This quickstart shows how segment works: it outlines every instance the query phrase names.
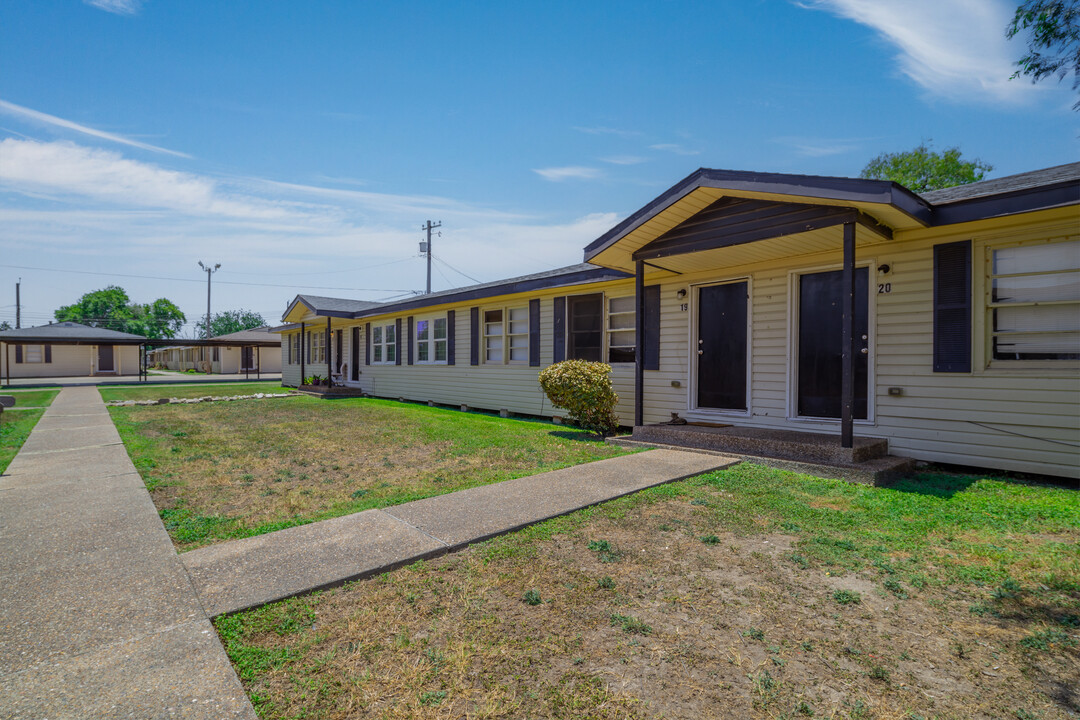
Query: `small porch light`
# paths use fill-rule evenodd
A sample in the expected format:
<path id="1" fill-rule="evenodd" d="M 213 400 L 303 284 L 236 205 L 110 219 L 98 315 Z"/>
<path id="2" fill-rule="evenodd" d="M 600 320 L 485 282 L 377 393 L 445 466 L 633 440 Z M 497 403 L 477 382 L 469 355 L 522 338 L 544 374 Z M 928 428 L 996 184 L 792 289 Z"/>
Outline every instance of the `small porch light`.
<path id="1" fill-rule="evenodd" d="M 882 264 L 877 267 L 877 271 L 882 274 L 888 274 L 891 270 L 891 266 L 888 264 Z"/>
<path id="2" fill-rule="evenodd" d="M 687 295 L 687 290 L 684 288 L 680 288 L 677 292 L 677 298 L 681 300 L 681 299 L 685 299 Z"/>

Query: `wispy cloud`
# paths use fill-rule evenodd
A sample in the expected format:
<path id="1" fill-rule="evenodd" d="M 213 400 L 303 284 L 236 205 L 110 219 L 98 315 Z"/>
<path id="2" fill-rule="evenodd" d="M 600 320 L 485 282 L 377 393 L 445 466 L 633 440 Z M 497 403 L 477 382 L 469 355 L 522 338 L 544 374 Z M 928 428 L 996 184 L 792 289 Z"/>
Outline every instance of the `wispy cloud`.
<path id="1" fill-rule="evenodd" d="M 839 155 L 858 150 L 861 146 L 861 141 L 852 139 L 832 139 L 785 136 L 775 138 L 773 142 L 792 147 L 799 156 L 817 158 Z"/>
<path id="2" fill-rule="evenodd" d="M 142 4 L 143 0 L 82 0 L 86 4 L 111 13 L 123 15 L 133 15 L 138 12 Z"/>
<path id="3" fill-rule="evenodd" d="M 621 165 L 626 166 L 640 164 L 646 162 L 646 158 L 632 155 L 618 155 L 616 156 L 612 156 L 597 158 L 602 162 L 617 165 Z"/>
<path id="4" fill-rule="evenodd" d="M 587 180 L 588 179 L 596 179 L 602 176 L 601 170 L 595 168 L 580 166 L 567 166 L 563 167 L 557 167 L 534 169 L 533 171 L 548 181 L 559 182 L 571 179 Z"/>
<path id="5" fill-rule="evenodd" d="M 134 140 L 123 136 L 96 129 L 55 116 L 18 105 L 4 100 L 0 100 L 0 113 L 56 127 L 62 128 L 107 141 L 158 153 L 162 153 L 179 157 L 190 158 L 190 155 Z"/>
<path id="6" fill-rule="evenodd" d="M 673 154 L 684 156 L 690 156 L 699 155 L 701 151 L 689 149 L 679 144 L 673 143 L 662 143 L 658 144 L 653 144 L 648 147 L 653 150 L 675 153 Z"/>
<path id="7" fill-rule="evenodd" d="M 592 135 L 612 135 L 624 138 L 629 138 L 640 137 L 643 133 L 639 131 L 627 130 L 602 126 L 589 127 L 575 126 L 573 129 L 579 132 Z"/>
<path id="8" fill-rule="evenodd" d="M 808 9 L 823 10 L 873 28 L 887 41 L 898 48 L 897 60 L 902 73 L 933 94 L 944 97 L 997 102 L 1017 102 L 1033 96 L 1042 86 L 1007 79 L 1015 72 L 1014 61 L 1022 49 L 1005 38 L 1005 29 L 1016 7 L 1001 0 L 904 0 L 812 0 L 795 3 Z"/>

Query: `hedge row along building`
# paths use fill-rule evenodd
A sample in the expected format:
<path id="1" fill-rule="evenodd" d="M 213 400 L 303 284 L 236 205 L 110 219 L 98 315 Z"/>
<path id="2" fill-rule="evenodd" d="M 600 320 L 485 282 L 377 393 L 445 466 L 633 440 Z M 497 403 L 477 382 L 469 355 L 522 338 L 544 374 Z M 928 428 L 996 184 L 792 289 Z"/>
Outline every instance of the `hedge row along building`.
<path id="1" fill-rule="evenodd" d="M 888 181 L 699 169 L 584 248 L 585 264 L 383 304 L 298 294 L 282 319 L 283 382 L 296 387 L 305 375 L 331 375 L 372 395 L 546 416 L 555 415 L 536 382 L 538 369 L 565 358 L 611 362 L 622 422 L 637 425 L 668 422 L 674 414 L 693 422 L 827 434 L 849 447 L 854 436 L 886 439 L 893 456 L 1080 478 L 1080 162 L 918 195 Z"/>

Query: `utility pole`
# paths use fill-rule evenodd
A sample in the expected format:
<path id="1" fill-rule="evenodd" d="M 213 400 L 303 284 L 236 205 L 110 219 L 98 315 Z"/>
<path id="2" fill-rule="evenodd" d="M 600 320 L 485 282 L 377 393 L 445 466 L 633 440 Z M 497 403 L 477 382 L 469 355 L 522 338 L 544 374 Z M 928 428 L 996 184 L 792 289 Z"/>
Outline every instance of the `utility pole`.
<path id="1" fill-rule="evenodd" d="M 207 307 L 205 331 L 205 339 L 210 339 L 211 297 L 211 275 L 221 267 L 220 262 L 212 266 L 205 264 L 201 261 L 198 262 L 199 267 L 207 273 Z"/>
<path id="2" fill-rule="evenodd" d="M 432 251 L 432 230 L 441 227 L 441 221 L 433 224 L 429 219 L 421 229 L 426 230 L 426 241 L 421 241 L 420 246 L 421 253 L 425 253 L 427 257 L 427 271 L 426 294 L 431 294 L 431 273 Z M 441 232 L 437 234 L 441 237 Z"/>
<path id="3" fill-rule="evenodd" d="M 21 312 L 20 291 L 21 279 L 20 277 L 16 284 L 16 309 L 15 328 L 17 329 L 21 328 Z"/>

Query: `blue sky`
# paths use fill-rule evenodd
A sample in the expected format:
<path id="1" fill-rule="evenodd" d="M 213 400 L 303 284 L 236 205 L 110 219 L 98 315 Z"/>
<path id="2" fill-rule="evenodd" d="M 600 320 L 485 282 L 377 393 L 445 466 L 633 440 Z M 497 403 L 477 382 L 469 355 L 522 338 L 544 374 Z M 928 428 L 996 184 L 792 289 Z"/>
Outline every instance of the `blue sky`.
<path id="1" fill-rule="evenodd" d="M 930 138 L 938 149 L 953 146 L 994 165 L 993 177 L 1077 160 L 1077 117 L 1068 85 L 1007 80 L 1024 46 L 1003 39 L 1015 3 L 992 0 L 778 0 L 706 2 L 165 2 L 161 0 L 25 0 L 0 6 L 0 320 L 14 318 L 14 283 L 22 277 L 23 326 L 47 322 L 55 308 L 108 284 L 121 284 L 138 302 L 168 296 L 193 320 L 205 311 L 205 278 L 196 261 L 221 262 L 214 280 L 214 310 L 252 308 L 274 322 L 297 292 L 367 299 L 384 299 L 424 288 L 424 263 L 416 251 L 424 220 L 443 221 L 432 287 L 441 289 L 578 263 L 584 245 L 698 167 L 853 176 L 878 152 L 906 150 Z"/>

